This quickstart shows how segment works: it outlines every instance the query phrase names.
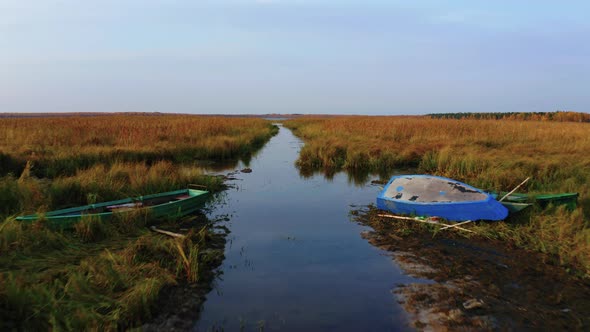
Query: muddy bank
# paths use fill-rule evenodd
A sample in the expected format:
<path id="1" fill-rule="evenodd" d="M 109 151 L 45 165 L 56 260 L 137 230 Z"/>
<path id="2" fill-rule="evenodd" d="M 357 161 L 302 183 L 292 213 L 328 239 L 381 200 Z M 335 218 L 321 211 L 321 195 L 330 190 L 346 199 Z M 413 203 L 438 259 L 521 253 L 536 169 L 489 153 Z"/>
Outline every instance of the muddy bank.
<path id="1" fill-rule="evenodd" d="M 443 231 L 433 235 L 428 226 L 411 221 L 396 221 L 378 217 L 376 208 L 352 211 L 355 221 L 370 226 L 373 230 L 362 235 L 372 244 L 391 252 L 394 259 L 405 272 L 412 276 L 425 279 L 424 283 L 400 285 L 392 292 L 408 313 L 412 326 L 420 330 L 588 330 L 590 326 L 590 282 L 570 275 L 551 257 L 511 247 L 506 244 L 476 237 L 464 238 L 452 232 Z"/>
<path id="2" fill-rule="evenodd" d="M 141 326 L 141 331 L 187 331 L 193 329 L 200 316 L 203 304 L 205 302 L 207 293 L 212 289 L 209 281 L 195 284 L 183 284 L 169 287 L 163 290 L 161 295 L 155 307 L 158 312 L 152 321 Z"/>
<path id="3" fill-rule="evenodd" d="M 154 314 L 151 320 L 139 328 L 143 331 L 184 331 L 193 330 L 200 316 L 204 302 L 206 301 L 206 295 L 213 289 L 215 281 L 222 272 L 217 269 L 223 261 L 227 235 L 230 231 L 224 226 L 215 226 L 220 220 L 208 221 L 212 230 L 207 248 L 202 262 L 200 279 L 194 283 L 190 283 L 185 280 L 181 280 L 178 284 L 167 287 L 161 290 L 160 294 L 154 306 Z M 173 227 L 169 227 L 165 230 L 181 234 L 185 233 L 194 225 L 183 223 L 178 223 Z M 205 216 L 200 216 L 200 220 L 207 220 Z"/>

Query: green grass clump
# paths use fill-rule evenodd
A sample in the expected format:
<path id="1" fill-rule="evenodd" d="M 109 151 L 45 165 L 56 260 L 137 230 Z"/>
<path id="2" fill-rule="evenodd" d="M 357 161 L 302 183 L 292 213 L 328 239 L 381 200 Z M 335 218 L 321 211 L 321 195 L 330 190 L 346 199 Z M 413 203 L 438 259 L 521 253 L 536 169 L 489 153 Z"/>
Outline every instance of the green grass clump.
<path id="1" fill-rule="evenodd" d="M 49 230 L 43 219 L 30 223 L 19 222 L 9 216 L 0 225 L 0 329 L 46 330 L 51 329 L 81 330 L 86 329 L 115 330 L 139 325 L 152 317 L 152 310 L 162 288 L 182 281 L 194 283 L 207 282 L 205 276 L 210 276 L 212 269 L 220 263 L 222 236 L 215 234 L 206 223 L 180 240 L 168 238 L 148 232 L 146 226 L 155 222 L 147 212 L 139 210 L 135 213 L 117 214 L 108 221 L 90 216 L 85 217 L 70 231 Z M 182 188 L 191 183 L 202 184 L 217 192 L 223 187 L 220 178 L 204 176 L 198 168 L 162 161 L 151 165 L 140 163 L 116 163 L 108 167 L 100 164 L 78 172 L 74 176 L 57 178 L 52 181 L 38 179 L 25 171 L 19 179 L 10 176 L 4 177 L 0 182 L 3 192 L 8 192 L 10 206 L 5 211 L 11 213 L 18 211 L 36 212 L 34 208 L 53 209 Z"/>
<path id="2" fill-rule="evenodd" d="M 119 233 L 118 221 L 95 223 L 93 219 L 86 220 L 72 232 L 58 232 L 47 229 L 41 224 L 25 224 L 9 219 L 0 225 L 0 329 L 46 330 L 50 329 L 83 330 L 89 329 L 110 330 L 124 329 L 142 324 L 152 317 L 154 306 L 162 289 L 181 281 L 194 283 L 205 282 L 213 267 L 220 263 L 223 253 L 223 235 L 214 233 L 209 225 L 205 224 L 190 232 L 182 239 L 171 238 L 148 232 L 141 221 L 137 222 L 132 236 L 128 230 Z"/>
<path id="3" fill-rule="evenodd" d="M 3 203 L 0 209 L 0 218 L 12 215 L 42 212 L 125 198 L 176 190 L 186 188 L 190 184 L 197 184 L 205 187 L 210 191 L 215 192 L 223 189 L 223 182 L 221 178 L 204 175 L 199 167 L 172 163 L 167 161 L 161 161 L 150 165 L 143 163 L 115 163 L 109 166 L 101 165 L 96 165 L 88 169 L 78 171 L 75 175 L 55 178 L 50 181 L 46 179 L 39 179 L 29 174 L 24 173 L 18 180 L 10 175 L 0 179 L 0 199 Z"/>
<path id="4" fill-rule="evenodd" d="M 19 188 L 16 179 L 10 175 L 0 179 L 0 215 L 8 215 L 17 211 L 21 210 L 21 200 Z"/>
<path id="5" fill-rule="evenodd" d="M 544 210 L 530 211 L 522 217 L 520 221 L 516 218 L 507 222 L 479 224 L 474 229 L 478 234 L 491 239 L 506 241 L 519 247 L 544 253 L 557 257 L 562 265 L 574 268 L 576 272 L 590 279 L 590 229 L 584 218 L 582 209 L 577 209 L 570 211 L 564 206 L 555 207 L 551 206 Z"/>
<path id="6" fill-rule="evenodd" d="M 17 253 L 24 256 L 37 252 L 39 250 L 44 250 L 48 251 L 61 249 L 67 246 L 67 239 L 63 234 L 51 231 L 44 224 L 43 220 L 36 221 L 26 225 L 12 218 L 8 218 L 2 223 L 0 223 L 0 255 L 6 256 L 12 253 Z"/>

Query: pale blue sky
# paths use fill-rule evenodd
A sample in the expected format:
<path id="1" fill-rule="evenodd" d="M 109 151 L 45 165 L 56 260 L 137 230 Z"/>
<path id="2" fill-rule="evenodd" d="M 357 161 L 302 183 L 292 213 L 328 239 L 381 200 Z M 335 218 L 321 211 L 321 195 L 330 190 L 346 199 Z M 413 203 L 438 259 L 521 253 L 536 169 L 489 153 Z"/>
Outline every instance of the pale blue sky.
<path id="1" fill-rule="evenodd" d="M 419 114 L 437 112 L 548 111 L 562 109 L 590 112 L 590 1 L 393 1 L 219 0 L 215 1 L 149 0 L 54 1 L 48 0 L 0 0 L 0 112 L 105 112 L 266 113 Z"/>

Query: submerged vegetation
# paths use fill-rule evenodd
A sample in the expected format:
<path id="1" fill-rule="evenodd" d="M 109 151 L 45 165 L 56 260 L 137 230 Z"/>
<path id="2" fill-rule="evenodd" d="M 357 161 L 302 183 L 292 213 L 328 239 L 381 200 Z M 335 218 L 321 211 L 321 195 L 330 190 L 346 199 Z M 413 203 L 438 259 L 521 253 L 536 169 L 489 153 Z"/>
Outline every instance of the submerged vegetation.
<path id="1" fill-rule="evenodd" d="M 225 232 L 221 232 L 203 216 L 193 215 L 179 221 L 154 219 L 147 213 L 134 213 L 102 222 L 90 217 L 82 219 L 73 230 L 58 231 L 49 229 L 42 219 L 32 223 L 20 223 L 13 218 L 17 215 L 34 213 L 186 188 L 190 184 L 202 185 L 215 193 L 223 189 L 223 180 L 218 177 L 205 175 L 199 165 L 248 158 L 279 130 L 265 120 L 213 117 L 181 116 L 117 116 L 15 119 L 0 119 L 0 329 L 49 330 L 118 330 L 140 325 L 153 318 L 155 305 L 163 289 L 181 283 L 193 283 L 202 288 L 208 288 L 215 268 L 222 260 Z M 179 232 L 182 223 L 184 238 L 169 238 L 149 231 L 147 226 L 155 224 Z"/>
<path id="2" fill-rule="evenodd" d="M 566 266 L 575 267 L 576 271 L 590 277 L 590 183 L 590 125 L 586 123 L 529 121 L 455 119 L 434 119 L 427 117 L 332 117 L 328 118 L 299 118 L 284 123 L 306 142 L 296 163 L 303 170 L 338 170 L 376 172 L 385 177 L 399 169 L 412 168 L 412 172 L 433 174 L 453 178 L 486 190 L 508 191 L 530 175 L 531 180 L 519 190 L 534 193 L 578 192 L 580 196 L 577 209 L 570 211 L 554 207 L 544 210 L 530 211 L 506 222 L 496 223 L 482 223 L 477 226 L 477 232 L 489 238 L 500 239 L 517 246 L 554 255 Z"/>

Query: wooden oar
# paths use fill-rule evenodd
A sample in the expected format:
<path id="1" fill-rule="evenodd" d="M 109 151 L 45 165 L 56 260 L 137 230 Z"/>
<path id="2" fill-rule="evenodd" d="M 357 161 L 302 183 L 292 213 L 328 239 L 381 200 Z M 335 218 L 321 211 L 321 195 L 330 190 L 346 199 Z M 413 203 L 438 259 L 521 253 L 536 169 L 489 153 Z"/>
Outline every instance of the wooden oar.
<path id="1" fill-rule="evenodd" d="M 520 187 L 527 182 L 530 178 L 531 177 L 527 177 L 524 181 L 517 186 L 511 191 L 502 197 L 499 201 L 500 202 L 501 202 L 507 197 L 513 193 Z"/>

